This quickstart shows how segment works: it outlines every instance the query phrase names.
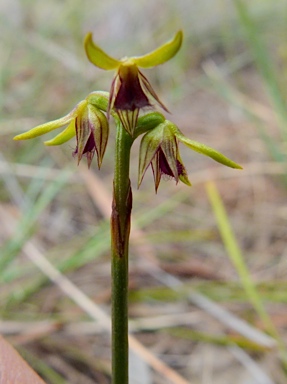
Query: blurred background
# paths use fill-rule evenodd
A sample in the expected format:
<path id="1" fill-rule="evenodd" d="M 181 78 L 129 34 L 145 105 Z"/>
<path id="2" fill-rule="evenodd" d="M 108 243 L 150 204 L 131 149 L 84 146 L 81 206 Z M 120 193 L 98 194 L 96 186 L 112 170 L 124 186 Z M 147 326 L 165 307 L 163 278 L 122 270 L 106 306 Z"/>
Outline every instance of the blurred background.
<path id="1" fill-rule="evenodd" d="M 184 30 L 184 43 L 178 55 L 163 66 L 144 71 L 160 98 L 172 113 L 168 118 L 178 125 L 186 136 L 215 148 L 243 166 L 243 171 L 229 169 L 182 146 L 180 150 L 193 188 L 164 179 L 155 195 L 152 174 L 149 169 L 141 187 L 137 190 L 138 143 L 133 150 L 131 171 L 134 199 L 130 268 L 130 330 L 150 354 L 131 346 L 131 384 L 177 383 L 248 384 L 286 383 L 287 290 L 287 207 L 286 148 L 287 126 L 287 3 L 282 0 L 248 1 L 216 0 L 59 1 L 3 0 L 0 4 L 0 63 L 1 83 L 0 146 L 1 294 L 1 314 L 0 331 L 48 383 L 110 383 L 110 337 L 105 317 L 110 312 L 110 290 L 109 219 L 113 173 L 114 133 L 113 126 L 101 171 L 97 170 L 95 161 L 88 172 L 85 161 L 78 167 L 72 155 L 76 143 L 72 141 L 60 147 L 45 147 L 43 143 L 50 135 L 25 142 L 12 142 L 13 136 L 44 122 L 63 116 L 92 90 L 108 90 L 113 74 L 93 67 L 85 57 L 82 38 L 91 30 L 95 41 L 114 57 L 145 54 L 171 38 L 178 29 Z"/>

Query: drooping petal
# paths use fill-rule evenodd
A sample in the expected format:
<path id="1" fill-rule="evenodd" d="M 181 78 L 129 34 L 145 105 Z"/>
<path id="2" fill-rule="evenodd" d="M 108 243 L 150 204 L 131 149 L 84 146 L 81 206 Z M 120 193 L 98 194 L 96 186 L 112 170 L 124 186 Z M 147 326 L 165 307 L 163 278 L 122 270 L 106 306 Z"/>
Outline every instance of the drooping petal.
<path id="1" fill-rule="evenodd" d="M 162 152 L 163 156 L 160 156 L 160 167 L 161 171 L 167 175 L 173 177 L 178 183 L 178 171 L 177 166 L 178 148 L 176 139 L 174 136 L 170 137 L 166 129 L 163 130 L 163 135 L 164 139 L 161 144 L 160 148 Z"/>
<path id="2" fill-rule="evenodd" d="M 89 119 L 89 111 L 87 107 L 88 103 L 86 103 L 86 108 L 76 117 L 75 121 L 76 135 L 77 143 L 77 147 L 74 153 L 75 156 L 77 153 L 78 163 L 79 164 L 83 156 L 83 154 L 87 152 L 86 146 L 91 134 L 91 131 Z M 95 151 L 95 146 L 94 149 Z"/>
<path id="3" fill-rule="evenodd" d="M 85 38 L 84 44 L 86 53 L 88 58 L 91 63 L 100 68 L 105 70 L 109 70 L 116 69 L 121 63 L 121 62 L 113 58 L 108 55 L 99 47 L 93 42 L 92 37 L 92 33 L 88 33 Z"/>
<path id="4" fill-rule="evenodd" d="M 109 134 L 109 125 L 106 116 L 99 110 L 90 105 L 89 104 L 90 114 L 89 118 L 90 120 L 90 125 L 94 138 L 95 146 L 97 154 L 98 168 L 100 169 L 105 152 L 108 140 Z"/>
<path id="5" fill-rule="evenodd" d="M 28 131 L 18 135 L 13 138 L 13 140 L 25 140 L 34 138 L 50 132 L 67 124 L 74 118 L 72 113 L 69 114 L 63 117 L 37 126 Z"/>
<path id="6" fill-rule="evenodd" d="M 150 83 L 146 77 L 139 71 L 139 79 L 143 89 L 148 97 L 150 95 L 162 108 L 167 112 L 169 112 L 165 105 L 161 102 L 156 93 L 153 89 Z"/>
<path id="7" fill-rule="evenodd" d="M 145 55 L 137 57 L 132 58 L 133 62 L 140 67 L 144 68 L 148 68 L 156 66 L 164 63 L 169 60 L 177 53 L 180 48 L 182 43 L 183 35 L 182 31 L 178 31 L 174 38 L 153 51 Z"/>
<path id="8" fill-rule="evenodd" d="M 155 134 L 157 133 L 154 131 L 158 129 L 156 127 L 155 130 L 150 131 L 145 134 L 142 139 L 140 144 L 139 157 L 138 183 L 138 188 L 142 182 L 145 173 L 148 167 L 151 163 L 156 154 L 161 142 L 161 140 L 160 136 Z"/>
<path id="9" fill-rule="evenodd" d="M 176 125 L 170 122 L 169 123 L 170 127 L 179 141 L 180 141 L 187 146 L 193 150 L 197 152 L 207 156 L 220 163 L 231 168 L 240 169 L 242 169 L 242 167 L 233 161 L 228 158 L 218 151 L 210 147 L 198 142 L 191 140 L 183 135 Z"/>
<path id="10" fill-rule="evenodd" d="M 45 141 L 44 144 L 48 146 L 55 146 L 60 145 L 66 142 L 72 138 L 76 135 L 75 124 L 75 119 L 73 119 L 70 123 L 67 128 L 66 128 L 60 133 L 52 139 L 48 141 Z"/>
<path id="11" fill-rule="evenodd" d="M 121 82 L 119 77 L 118 74 L 114 77 L 114 78 L 111 85 L 109 96 L 108 107 L 107 112 L 107 116 L 108 120 L 114 105 L 116 97 L 118 93 L 119 89 L 121 85 Z"/>
<path id="12" fill-rule="evenodd" d="M 153 158 L 151 162 L 151 165 L 154 179 L 155 189 L 156 194 L 161 180 L 161 176 L 162 174 L 160 170 L 160 165 L 159 152 L 157 152 L 155 156 Z"/>

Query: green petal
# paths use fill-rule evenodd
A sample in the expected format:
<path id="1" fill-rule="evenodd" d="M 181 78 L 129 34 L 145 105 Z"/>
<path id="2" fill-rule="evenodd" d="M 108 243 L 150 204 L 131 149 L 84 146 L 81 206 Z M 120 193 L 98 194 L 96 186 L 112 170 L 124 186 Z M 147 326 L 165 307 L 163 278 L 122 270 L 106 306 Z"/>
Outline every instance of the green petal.
<path id="1" fill-rule="evenodd" d="M 156 133 L 151 135 L 151 132 L 153 133 L 155 132 L 151 131 L 146 133 L 143 137 L 140 144 L 139 157 L 138 181 L 138 188 L 142 182 L 145 173 L 147 169 L 155 155 L 161 142 L 161 140 L 160 135 L 156 135 Z"/>
<path id="2" fill-rule="evenodd" d="M 43 143 L 48 146 L 53 146 L 60 145 L 66 142 L 72 138 L 76 135 L 75 126 L 75 120 L 73 119 L 70 123 L 67 128 L 52 139 Z"/>
<path id="3" fill-rule="evenodd" d="M 174 38 L 153 51 L 143 56 L 135 57 L 132 58 L 133 62 L 140 67 L 144 68 L 148 68 L 156 66 L 164 63 L 173 57 L 177 53 L 180 48 L 182 43 L 183 35 L 182 31 L 178 31 Z"/>
<path id="4" fill-rule="evenodd" d="M 13 140 L 25 140 L 34 138 L 40 136 L 65 125 L 70 122 L 73 118 L 73 114 L 69 112 L 69 114 L 59 119 L 37 126 L 26 132 L 18 135 L 13 138 Z"/>
<path id="5" fill-rule="evenodd" d="M 84 44 L 86 53 L 88 58 L 91 63 L 100 68 L 105 70 L 109 70 L 116 69 L 121 63 L 121 62 L 113 58 L 108 55 L 99 47 L 93 43 L 92 38 L 92 33 L 88 33 L 85 38 Z"/>
<path id="6" fill-rule="evenodd" d="M 162 142 L 161 143 L 161 148 L 164 154 L 169 167 L 176 182 L 178 182 L 178 175 L 177 162 L 176 162 L 178 153 L 178 149 L 176 140 L 174 136 L 170 137 L 169 138 L 168 130 L 164 129 L 162 134 L 163 138 Z"/>

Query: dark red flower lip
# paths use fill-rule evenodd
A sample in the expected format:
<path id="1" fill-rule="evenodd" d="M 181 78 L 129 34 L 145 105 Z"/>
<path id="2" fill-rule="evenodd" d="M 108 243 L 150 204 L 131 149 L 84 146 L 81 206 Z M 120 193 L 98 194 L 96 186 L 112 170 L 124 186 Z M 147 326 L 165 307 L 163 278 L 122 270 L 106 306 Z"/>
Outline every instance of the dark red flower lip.
<path id="1" fill-rule="evenodd" d="M 153 173 L 155 185 L 155 189 L 157 192 L 160 182 L 162 176 L 166 176 L 175 179 L 175 180 L 177 184 L 179 180 L 182 176 L 185 177 L 187 173 L 185 168 L 181 161 L 179 159 L 178 154 L 174 160 L 175 160 L 176 173 L 173 172 L 161 147 L 159 146 L 158 150 L 157 151 L 154 156 L 153 160 L 151 161 L 151 165 Z"/>
<path id="2" fill-rule="evenodd" d="M 139 71 L 135 65 L 131 66 L 122 66 L 119 68 L 118 75 L 120 85 L 115 98 L 114 105 L 115 110 L 127 110 L 132 111 L 146 107 L 151 105 L 147 96 L 144 92 L 140 83 L 139 76 Z"/>
<path id="3" fill-rule="evenodd" d="M 96 149 L 96 146 L 94 136 L 92 132 L 91 132 L 86 143 L 82 153 L 79 156 L 78 147 L 77 145 L 76 148 L 73 153 L 73 157 L 77 156 L 78 154 L 78 165 L 84 155 L 87 159 L 88 164 L 88 168 L 90 168 Z"/>
<path id="4" fill-rule="evenodd" d="M 153 100 L 168 112 L 168 110 L 160 100 L 147 79 L 140 71 L 136 64 L 126 63 L 119 66 L 117 73 L 112 83 L 110 92 L 108 112 L 108 117 L 112 108 L 114 109 L 125 129 L 132 135 L 136 125 L 140 109 L 153 106 Z"/>

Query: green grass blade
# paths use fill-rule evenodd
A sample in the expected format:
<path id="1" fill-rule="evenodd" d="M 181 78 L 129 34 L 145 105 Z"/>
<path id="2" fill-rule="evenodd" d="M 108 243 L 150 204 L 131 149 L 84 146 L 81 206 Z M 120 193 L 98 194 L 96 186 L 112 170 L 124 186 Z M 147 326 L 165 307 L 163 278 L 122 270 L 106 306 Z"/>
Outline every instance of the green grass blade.
<path id="1" fill-rule="evenodd" d="M 70 172 L 63 171 L 56 179 L 45 188 L 43 188 L 43 193 L 39 197 L 34 203 L 31 209 L 27 210 L 23 216 L 20 220 L 18 225 L 13 234 L 13 238 L 10 239 L 3 248 L 1 253 L 0 264 L 0 269 L 1 273 L 0 280 L 1 281 L 5 280 L 5 273 L 4 269 L 12 262 L 17 253 L 21 248 L 24 243 L 30 235 L 34 226 L 35 226 L 37 219 L 41 213 L 52 200 L 59 191 L 63 188 L 67 181 L 70 176 Z"/>
<path id="2" fill-rule="evenodd" d="M 63 376 L 58 373 L 52 368 L 42 359 L 38 357 L 34 354 L 30 352 L 25 348 L 21 347 L 17 348 L 19 352 L 23 357 L 34 369 L 39 374 L 49 383 L 52 384 L 64 384 L 67 382 L 66 381 Z"/>
<path id="3" fill-rule="evenodd" d="M 251 277 L 236 239 L 230 224 L 224 205 L 217 189 L 214 183 L 208 182 L 206 186 L 208 197 L 213 209 L 217 222 L 218 227 L 224 244 L 229 257 L 235 268 L 241 280 L 242 285 L 250 302 L 253 306 L 265 327 L 267 331 L 277 339 L 279 338 L 276 330 L 269 316 L 264 307 L 260 296 Z"/>

